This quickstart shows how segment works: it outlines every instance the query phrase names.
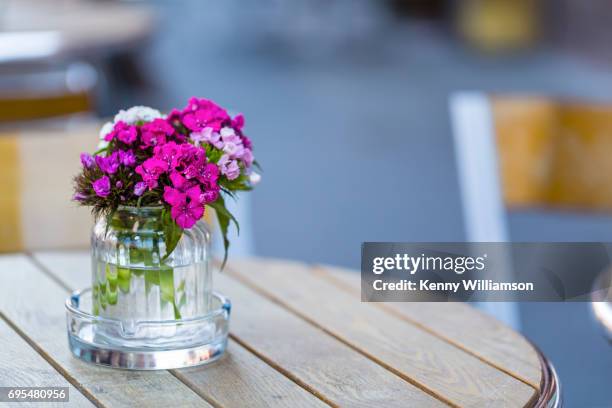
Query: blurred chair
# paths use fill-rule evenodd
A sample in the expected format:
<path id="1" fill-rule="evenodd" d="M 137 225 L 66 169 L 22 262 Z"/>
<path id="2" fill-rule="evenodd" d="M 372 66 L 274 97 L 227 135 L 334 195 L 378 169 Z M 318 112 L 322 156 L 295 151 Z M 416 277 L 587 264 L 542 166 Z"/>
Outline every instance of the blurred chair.
<path id="1" fill-rule="evenodd" d="M 489 96 L 478 93 L 457 93 L 452 96 L 450 102 L 451 117 L 456 149 L 459 178 L 468 240 L 478 242 L 509 241 L 505 217 L 505 208 L 515 209 L 560 209 L 587 212 L 602 212 L 612 210 L 612 183 L 609 176 L 612 171 L 612 106 L 561 102 L 541 97 Z M 512 304 L 484 305 L 490 308 L 501 307 L 509 310 L 496 312 L 519 316 Z M 511 273 L 511 262 L 508 258 L 506 275 Z"/>
<path id="2" fill-rule="evenodd" d="M 72 179 L 80 168 L 79 153 L 85 151 L 94 151 L 98 142 L 97 138 L 99 123 L 95 121 L 53 127 L 49 126 L 34 129 L 6 131 L 0 132 L 0 183 L 2 190 L 0 197 L 0 252 L 43 249 L 86 247 L 89 241 L 89 232 L 92 222 L 88 209 L 79 207 L 71 201 L 72 193 Z"/>
<path id="3" fill-rule="evenodd" d="M 83 151 L 93 151 L 97 143 L 98 121 L 93 119 L 93 93 L 97 77 L 95 69 L 84 63 L 76 62 L 62 65 L 26 64 L 17 69 L 13 67 L 0 69 L 0 183 L 2 190 L 0 197 L 0 252 L 82 246 L 88 242 L 88 234 L 82 234 L 91 222 L 86 222 L 87 211 L 80 211 L 70 202 L 72 179 L 79 169 L 79 153 Z"/>

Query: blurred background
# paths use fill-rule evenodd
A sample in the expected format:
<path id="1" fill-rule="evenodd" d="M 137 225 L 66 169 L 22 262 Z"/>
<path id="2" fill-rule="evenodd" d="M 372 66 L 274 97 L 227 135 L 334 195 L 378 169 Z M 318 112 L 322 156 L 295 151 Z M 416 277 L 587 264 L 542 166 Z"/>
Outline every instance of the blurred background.
<path id="1" fill-rule="evenodd" d="M 78 151 L 95 149 L 100 123 L 121 108 L 144 104 L 164 109 L 184 105 L 190 96 L 203 96 L 246 115 L 246 133 L 255 141 L 255 155 L 264 168 L 263 181 L 244 203 L 248 229 L 235 252 L 339 265 L 359 270 L 361 241 L 462 241 L 470 238 L 464 214 L 465 195 L 458 177 L 457 143 L 449 110 L 449 97 L 462 90 L 514 101 L 508 109 L 494 104 L 493 118 L 515 118 L 509 131 L 496 120 L 496 133 L 523 140 L 501 164 L 506 184 L 515 170 L 504 167 L 509 160 L 532 171 L 517 195 L 502 187 L 509 210 L 504 215 L 508 238 L 514 241 L 612 241 L 612 225 L 608 158 L 612 156 L 612 69 L 612 6 L 608 1 L 534 0 L 228 0 L 224 1 L 190 0 L 162 1 L 0 0 L 0 182 L 7 193 L 0 197 L 0 250 L 87 246 L 88 213 L 67 206 L 71 185 L 58 185 L 78 171 Z M 609 386 L 612 373 L 611 348 L 591 317 L 589 303 L 520 304 L 520 330 L 543 350 L 559 371 L 568 406 L 611 407 Z M 580 136 L 565 144 L 559 160 L 559 123 Z M 596 163 L 570 184 L 579 190 L 561 186 L 584 163 Z M 554 186 L 539 186 L 537 178 L 544 173 Z"/>

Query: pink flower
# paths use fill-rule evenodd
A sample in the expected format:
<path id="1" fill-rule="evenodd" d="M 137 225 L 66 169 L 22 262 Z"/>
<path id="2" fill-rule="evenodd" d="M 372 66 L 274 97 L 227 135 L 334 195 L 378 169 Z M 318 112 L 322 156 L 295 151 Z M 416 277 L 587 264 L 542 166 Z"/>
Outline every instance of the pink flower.
<path id="1" fill-rule="evenodd" d="M 229 180 L 233 180 L 240 176 L 240 168 L 237 161 L 231 159 L 227 154 L 223 154 L 217 163 L 222 174 L 226 176 Z"/>
<path id="2" fill-rule="evenodd" d="M 105 157 L 101 156 L 95 156 L 95 161 L 99 168 L 105 173 L 110 174 L 114 174 L 117 170 L 119 166 L 119 156 L 118 152 L 114 152 L 109 156 Z"/>
<path id="3" fill-rule="evenodd" d="M 193 132 L 190 136 L 191 140 L 198 144 L 202 142 L 208 143 L 219 149 L 223 148 L 223 142 L 219 133 L 214 131 L 211 127 L 206 127 L 198 132 Z"/>
<path id="4" fill-rule="evenodd" d="M 171 204 L 171 215 L 179 227 L 184 228 L 190 228 L 204 215 L 204 205 L 201 199 L 201 191 L 199 186 L 194 186 L 186 191 L 185 193 L 176 192 L 172 192 L 168 194 L 164 193 L 164 200 L 170 204 Z"/>
<path id="5" fill-rule="evenodd" d="M 110 193 L 110 180 L 108 176 L 104 176 L 99 179 L 93 182 L 92 185 L 95 192 L 97 196 L 102 197 L 107 197 Z"/>
<path id="6" fill-rule="evenodd" d="M 242 155 L 239 159 L 242 160 L 245 164 L 248 169 L 253 164 L 254 158 L 254 157 L 251 150 L 247 148 L 245 148 Z"/>
<path id="7" fill-rule="evenodd" d="M 145 124 L 141 126 L 142 137 L 142 141 L 145 147 L 161 145 L 166 143 L 167 137 L 172 135 L 174 132 L 174 128 L 164 119 L 159 118 Z"/>
<path id="8" fill-rule="evenodd" d="M 135 170 L 141 176 L 143 180 L 147 185 L 149 189 L 153 189 L 157 187 L 158 183 L 159 176 L 164 173 L 168 170 L 168 164 L 164 161 L 154 157 L 144 161 L 142 165 L 137 166 Z"/>
<path id="9" fill-rule="evenodd" d="M 129 145 L 136 141 L 138 134 L 137 127 L 129 125 L 122 121 L 120 121 L 115 124 L 113 132 L 112 132 L 104 138 L 109 141 L 115 136 L 122 142 Z M 106 138 L 110 137 L 110 139 Z"/>

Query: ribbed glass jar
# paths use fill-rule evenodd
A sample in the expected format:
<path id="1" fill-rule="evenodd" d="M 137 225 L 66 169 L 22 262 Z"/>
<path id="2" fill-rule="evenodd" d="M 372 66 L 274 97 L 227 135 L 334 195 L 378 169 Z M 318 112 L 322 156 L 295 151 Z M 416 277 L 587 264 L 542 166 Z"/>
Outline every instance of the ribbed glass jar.
<path id="1" fill-rule="evenodd" d="M 93 229 L 91 238 L 92 256 L 92 314 L 122 320 L 126 327 L 139 321 L 154 321 L 184 319 L 204 315 L 210 311 L 211 305 L 212 281 L 210 263 L 210 234 L 204 222 L 200 221 L 190 229 L 184 230 L 175 248 L 168 253 L 167 246 L 172 240 L 168 235 L 175 234 L 176 230 L 168 229 L 163 207 L 121 207 L 110 217 L 99 217 Z"/>

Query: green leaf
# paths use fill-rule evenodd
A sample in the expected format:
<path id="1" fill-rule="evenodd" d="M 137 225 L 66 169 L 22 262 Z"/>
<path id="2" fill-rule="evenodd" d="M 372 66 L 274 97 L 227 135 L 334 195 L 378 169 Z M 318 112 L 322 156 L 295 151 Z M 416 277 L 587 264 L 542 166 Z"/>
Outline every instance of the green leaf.
<path id="1" fill-rule="evenodd" d="M 131 272 L 129 268 L 121 267 L 117 267 L 118 275 L 118 279 L 117 279 L 120 290 L 124 293 L 129 293 L 130 287 Z"/>
<path id="2" fill-rule="evenodd" d="M 215 210 L 222 235 L 223 239 L 224 247 L 224 254 L 223 261 L 221 267 L 222 271 L 226 263 L 228 255 L 228 251 L 230 243 L 228 237 L 227 238 L 230 221 L 234 223 L 239 234 L 239 225 L 237 221 L 233 215 L 229 212 L 225 206 L 225 202 L 222 196 L 218 196 L 220 197 L 214 202 L 207 205 Z"/>
<path id="3" fill-rule="evenodd" d="M 181 319 L 181 315 L 179 310 L 175 302 L 174 281 L 174 271 L 172 267 L 165 265 L 161 265 L 159 272 L 159 283 L 161 295 L 161 299 L 167 302 L 172 303 L 174 312 L 175 319 Z"/>
<path id="4" fill-rule="evenodd" d="M 254 160 L 253 163 L 254 167 L 255 167 L 261 172 L 263 172 L 263 169 L 260 164 L 257 160 Z"/>
<path id="5" fill-rule="evenodd" d="M 233 191 L 248 191 L 252 190 L 249 180 L 248 176 L 243 174 L 233 180 L 228 180 L 224 178 L 220 181 L 221 186 L 228 190 Z"/>
<path id="6" fill-rule="evenodd" d="M 170 212 L 165 208 L 162 213 L 161 221 L 164 234 L 164 239 L 166 248 L 166 252 L 161 261 L 166 260 L 174 250 L 178 244 L 183 232 L 183 229 L 179 227 L 171 217 Z"/>

